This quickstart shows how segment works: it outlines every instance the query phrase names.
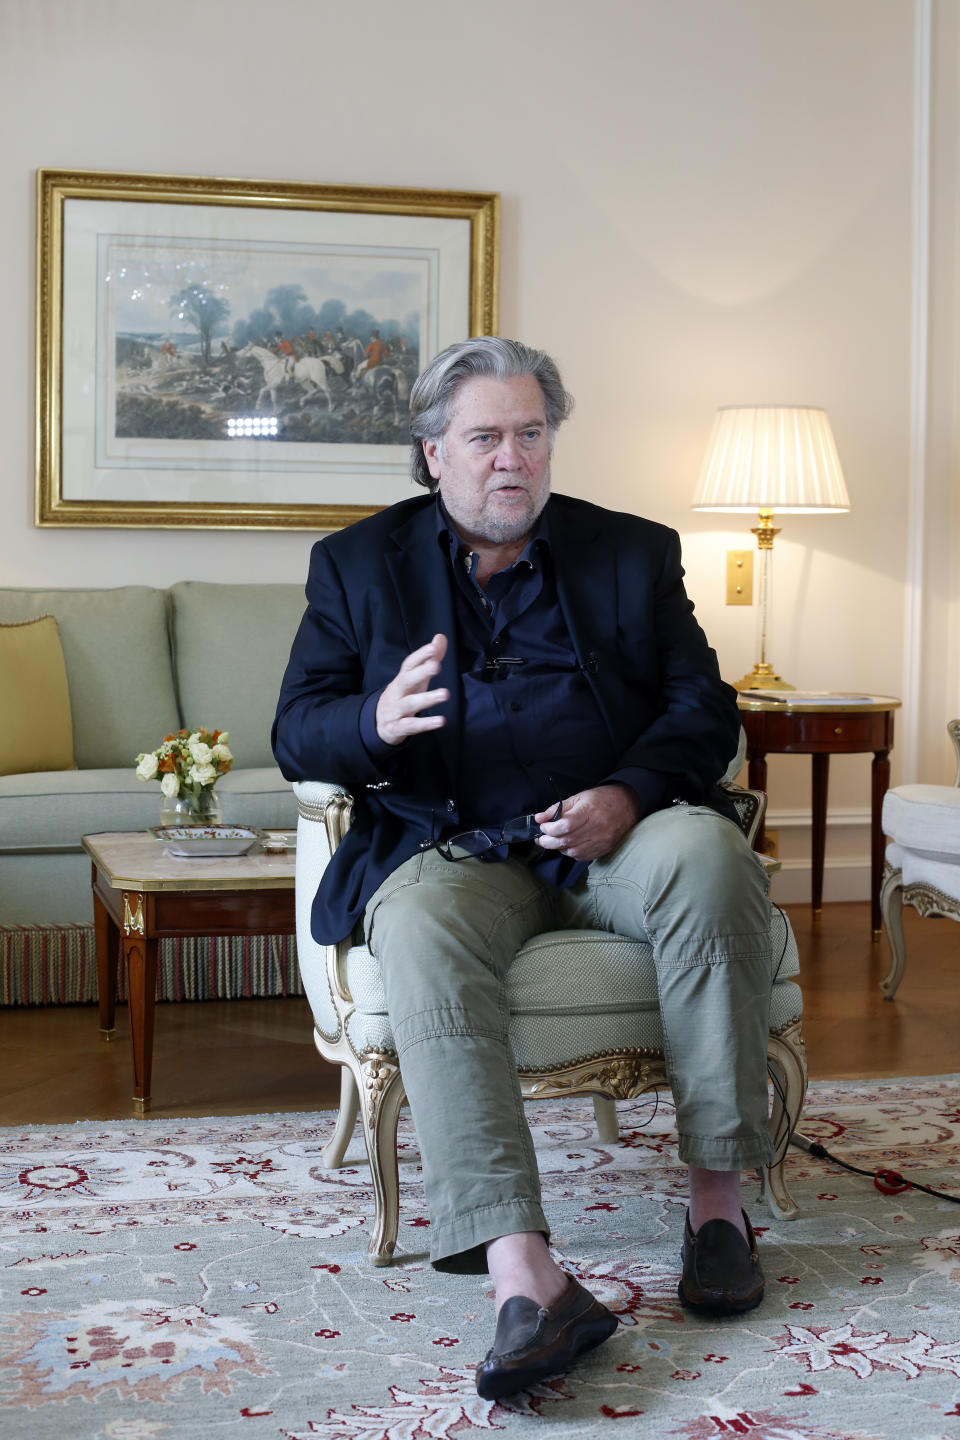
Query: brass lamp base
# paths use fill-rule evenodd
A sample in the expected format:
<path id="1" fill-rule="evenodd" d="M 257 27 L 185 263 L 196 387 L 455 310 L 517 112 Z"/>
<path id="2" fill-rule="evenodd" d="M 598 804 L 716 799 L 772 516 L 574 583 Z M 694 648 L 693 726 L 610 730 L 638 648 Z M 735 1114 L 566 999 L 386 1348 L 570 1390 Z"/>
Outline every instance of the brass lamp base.
<path id="1" fill-rule="evenodd" d="M 734 688 L 738 691 L 754 689 L 765 689 L 790 691 L 796 688 L 777 675 L 771 665 L 765 662 L 757 662 L 751 673 L 732 683 Z"/>

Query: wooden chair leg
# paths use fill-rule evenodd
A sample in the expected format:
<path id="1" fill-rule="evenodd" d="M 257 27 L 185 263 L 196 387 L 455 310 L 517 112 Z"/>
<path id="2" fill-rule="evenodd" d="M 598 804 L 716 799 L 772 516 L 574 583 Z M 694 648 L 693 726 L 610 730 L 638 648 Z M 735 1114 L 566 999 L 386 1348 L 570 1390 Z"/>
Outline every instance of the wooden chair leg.
<path id="1" fill-rule="evenodd" d="M 377 1053 L 365 1055 L 360 1065 L 361 1116 L 375 1199 L 374 1227 L 368 1248 L 371 1263 L 378 1266 L 391 1264 L 396 1244 L 399 1224 L 399 1183 L 397 1153 L 397 1132 L 399 1113 L 405 1093 L 395 1056 Z"/>
<path id="2" fill-rule="evenodd" d="M 774 1082 L 774 1094 L 770 1120 L 771 1137 L 776 1148 L 775 1161 L 760 1171 L 761 1193 L 774 1217 L 783 1220 L 794 1219 L 798 1213 L 798 1208 L 787 1188 L 783 1173 L 783 1166 L 788 1146 L 788 1137 L 799 1121 L 807 1086 L 807 1073 L 801 1027 L 798 1023 L 778 1036 L 770 1035 L 768 1045 L 768 1067 Z"/>
<path id="3" fill-rule="evenodd" d="M 885 999 L 892 1001 L 904 974 L 906 958 L 902 911 L 902 871 L 898 869 L 888 873 L 883 880 L 880 899 L 883 924 L 886 930 L 891 951 L 891 968 L 880 985 Z"/>
<path id="4" fill-rule="evenodd" d="M 593 1102 L 595 1118 L 599 1140 L 604 1143 L 613 1143 L 619 1139 L 619 1127 L 615 1102 L 610 1096 L 598 1093 L 594 1093 Z"/>
<path id="5" fill-rule="evenodd" d="M 334 1133 L 322 1154 L 322 1164 L 329 1169 L 339 1168 L 343 1163 L 346 1150 L 353 1135 L 359 1110 L 359 1094 L 355 1078 L 348 1065 L 344 1064 L 341 1067 L 341 1085 L 339 1110 Z"/>

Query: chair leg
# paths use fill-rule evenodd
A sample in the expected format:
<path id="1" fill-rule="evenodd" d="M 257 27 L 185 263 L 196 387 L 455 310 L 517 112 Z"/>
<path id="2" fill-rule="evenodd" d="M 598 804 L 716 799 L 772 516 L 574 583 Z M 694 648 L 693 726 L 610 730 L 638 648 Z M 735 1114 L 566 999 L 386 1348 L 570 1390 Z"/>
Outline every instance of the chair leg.
<path id="1" fill-rule="evenodd" d="M 322 1152 L 322 1164 L 329 1169 L 339 1168 L 343 1163 L 345 1153 L 353 1134 L 359 1109 L 359 1095 L 355 1077 L 348 1065 L 344 1064 L 341 1067 L 341 1080 L 340 1103 L 334 1134 Z"/>
<path id="2" fill-rule="evenodd" d="M 777 1036 L 770 1035 L 768 1045 L 768 1068 L 774 1081 L 774 1094 L 770 1120 L 771 1136 L 777 1151 L 774 1162 L 760 1170 L 761 1195 L 774 1217 L 783 1220 L 794 1219 L 798 1213 L 798 1208 L 787 1188 L 783 1173 L 783 1166 L 788 1144 L 788 1137 L 799 1121 L 807 1086 L 807 1073 L 801 1029 L 799 1023 Z"/>
<path id="3" fill-rule="evenodd" d="M 364 1055 L 360 1067 L 360 1081 L 362 1092 L 361 1116 L 375 1199 L 374 1229 L 368 1247 L 371 1263 L 377 1266 L 390 1265 L 396 1244 L 399 1222 L 399 1183 L 397 1153 L 397 1132 L 399 1113 L 405 1094 L 396 1058 L 379 1052 Z"/>
<path id="4" fill-rule="evenodd" d="M 902 910 L 902 870 L 890 871 L 885 877 L 881 889 L 881 909 L 883 921 L 887 934 L 892 956 L 890 969 L 880 986 L 886 1000 L 892 1001 L 904 974 L 906 960 Z"/>
<path id="5" fill-rule="evenodd" d="M 619 1139 L 619 1128 L 615 1102 L 609 1095 L 594 1093 L 593 1102 L 596 1123 L 599 1140 L 604 1143 L 613 1143 Z"/>

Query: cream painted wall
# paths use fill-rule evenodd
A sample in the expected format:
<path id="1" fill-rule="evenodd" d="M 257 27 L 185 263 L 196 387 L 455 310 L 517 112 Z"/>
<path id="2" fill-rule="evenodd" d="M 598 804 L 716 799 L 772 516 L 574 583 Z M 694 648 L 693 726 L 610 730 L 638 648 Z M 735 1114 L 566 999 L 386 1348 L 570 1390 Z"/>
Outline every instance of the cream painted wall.
<path id="1" fill-rule="evenodd" d="M 35 530 L 33 526 L 33 184 L 37 166 L 500 190 L 503 201 L 501 329 L 543 345 L 558 356 L 579 405 L 557 448 L 556 488 L 665 520 L 683 533 L 690 592 L 731 679 L 754 660 L 755 612 L 723 606 L 723 552 L 751 539 L 735 517 L 695 515 L 688 507 L 715 408 L 723 403 L 821 403 L 831 416 L 853 503 L 849 517 L 786 517 L 777 544 L 772 658 L 797 685 L 902 690 L 911 455 L 915 3 L 904 0 L 487 0 L 482 8 L 438 0 L 368 0 L 358 6 L 296 0 L 164 0 L 163 6 L 114 0 L 0 0 L 1 267 L 8 278 L 6 344 L 0 355 L 4 463 L 0 472 L 0 584 L 164 584 L 182 577 L 300 579 L 312 536 L 270 533 Z M 948 490 L 954 454 L 955 332 L 937 333 L 937 445 L 937 482 Z M 855 821 L 861 851 L 867 762 L 854 756 L 833 766 L 831 802 Z M 955 299 L 944 198 L 955 208 L 955 155 L 939 153 L 938 279 Z M 810 803 L 805 762 L 772 763 L 773 806 L 804 817 Z M 953 50 L 938 71 L 935 123 L 950 123 L 957 58 Z M 957 627 L 955 592 L 936 596 L 924 626 Z"/>

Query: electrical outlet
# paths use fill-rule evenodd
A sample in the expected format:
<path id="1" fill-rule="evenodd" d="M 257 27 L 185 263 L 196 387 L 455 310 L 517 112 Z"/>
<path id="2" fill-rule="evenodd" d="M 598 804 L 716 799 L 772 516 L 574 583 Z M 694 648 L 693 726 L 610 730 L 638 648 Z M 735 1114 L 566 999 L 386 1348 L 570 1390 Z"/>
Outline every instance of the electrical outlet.
<path id="1" fill-rule="evenodd" d="M 751 605 L 753 601 L 753 567 L 754 553 L 751 549 L 744 551 L 728 551 L 726 555 L 726 604 L 731 605 Z"/>

